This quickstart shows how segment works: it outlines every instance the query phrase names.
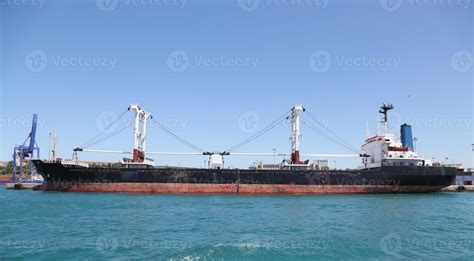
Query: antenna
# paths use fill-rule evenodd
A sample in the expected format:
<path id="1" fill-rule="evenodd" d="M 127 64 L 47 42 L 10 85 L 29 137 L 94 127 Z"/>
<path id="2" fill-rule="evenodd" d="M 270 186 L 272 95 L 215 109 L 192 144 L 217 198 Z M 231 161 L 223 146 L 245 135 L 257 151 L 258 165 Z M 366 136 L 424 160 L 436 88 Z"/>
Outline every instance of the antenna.
<path id="1" fill-rule="evenodd" d="M 367 119 L 366 124 L 366 138 L 368 139 L 370 136 L 369 123 Z"/>
<path id="2" fill-rule="evenodd" d="M 380 116 L 381 115 L 377 114 L 376 119 L 376 135 L 379 136 L 380 134 Z"/>

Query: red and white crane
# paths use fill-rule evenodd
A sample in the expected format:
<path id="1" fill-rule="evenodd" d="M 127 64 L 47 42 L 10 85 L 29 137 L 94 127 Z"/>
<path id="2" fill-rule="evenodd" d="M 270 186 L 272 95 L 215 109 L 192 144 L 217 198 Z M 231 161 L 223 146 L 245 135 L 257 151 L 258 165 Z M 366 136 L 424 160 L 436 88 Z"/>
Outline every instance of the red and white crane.
<path id="1" fill-rule="evenodd" d="M 309 162 L 301 162 L 301 156 L 306 157 L 326 158 L 331 157 L 359 157 L 359 154 L 300 154 L 301 135 L 300 124 L 300 116 L 301 112 L 305 112 L 305 108 L 299 104 L 294 105 L 286 119 L 291 121 L 292 126 L 290 139 L 291 143 L 291 154 L 272 153 L 238 153 L 229 151 L 219 152 L 211 152 L 202 150 L 199 152 L 146 152 L 146 131 L 148 118 L 153 119 L 152 115 L 136 104 L 129 105 L 128 111 L 134 111 L 134 139 L 133 152 L 125 151 L 107 150 L 103 150 L 80 148 L 76 148 L 74 152 L 109 153 L 127 155 L 133 154 L 134 159 L 122 162 L 125 164 L 139 164 L 154 165 L 153 160 L 146 158 L 146 155 L 175 156 L 208 156 L 211 168 L 224 168 L 224 156 L 243 156 L 266 157 L 290 157 L 291 161 L 285 161 L 284 164 L 287 167 L 304 167 L 309 166 Z M 195 149 L 199 148 L 187 142 L 170 131 L 166 129 L 165 130 L 181 141 L 190 145 Z M 249 143 L 249 138 L 243 142 L 233 148 Z M 271 126 L 275 126 L 273 122 Z M 257 137 L 261 135 L 259 132 Z"/>
<path id="2" fill-rule="evenodd" d="M 143 163 L 147 160 L 145 155 L 146 149 L 146 141 L 147 119 L 152 117 L 152 115 L 144 110 L 137 104 L 133 104 L 129 106 L 129 110 L 134 111 L 134 136 L 133 159 L 133 163 Z"/>
<path id="3" fill-rule="evenodd" d="M 291 142 L 292 142 L 291 161 L 292 164 L 299 164 L 301 163 L 300 158 L 300 141 L 301 137 L 300 128 L 300 113 L 305 111 L 305 110 L 302 105 L 295 105 L 292 109 L 291 115 L 288 117 L 291 119 L 292 125 L 292 134 L 290 138 Z"/>

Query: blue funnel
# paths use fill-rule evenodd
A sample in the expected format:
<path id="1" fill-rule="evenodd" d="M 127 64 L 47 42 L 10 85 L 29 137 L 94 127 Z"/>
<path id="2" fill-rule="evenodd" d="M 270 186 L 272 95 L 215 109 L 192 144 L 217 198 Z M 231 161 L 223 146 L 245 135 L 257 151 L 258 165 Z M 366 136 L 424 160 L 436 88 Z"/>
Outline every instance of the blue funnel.
<path id="1" fill-rule="evenodd" d="M 411 151 L 414 151 L 414 145 L 413 141 L 412 128 L 411 126 L 407 124 L 403 124 L 401 127 L 401 141 L 403 146 L 406 147 L 410 148 Z"/>

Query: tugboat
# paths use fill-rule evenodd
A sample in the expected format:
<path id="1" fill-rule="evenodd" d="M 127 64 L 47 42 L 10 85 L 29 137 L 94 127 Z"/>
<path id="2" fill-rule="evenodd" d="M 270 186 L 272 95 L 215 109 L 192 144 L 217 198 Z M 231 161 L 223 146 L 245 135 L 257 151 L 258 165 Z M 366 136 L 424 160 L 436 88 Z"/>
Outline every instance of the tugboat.
<path id="1" fill-rule="evenodd" d="M 384 104 L 380 110 L 385 133 L 369 137 L 362 146 L 362 152 L 355 156 L 363 158 L 361 167 L 351 170 L 330 170 L 308 160 L 302 162 L 301 157 L 326 156 L 319 154 L 300 154 L 300 116 L 305 110 L 302 105 L 295 105 L 286 117 L 292 124 L 291 137 L 292 149 L 289 155 L 272 153 L 266 154 L 260 153 L 204 152 L 191 155 L 209 156 L 210 162 L 208 168 L 156 167 L 151 159 L 146 158 L 147 154 L 161 154 L 145 151 L 147 120 L 152 116 L 137 105 L 131 105 L 128 109 L 134 112 L 135 122 L 133 152 L 116 152 L 133 155 L 132 159 L 123 159 L 121 167 L 92 167 L 77 159 L 77 153 L 82 151 L 114 153 L 116 151 L 101 151 L 78 148 L 74 150 L 76 156 L 71 160 L 57 160 L 53 161 L 33 160 L 36 170 L 43 176 L 45 183 L 38 189 L 48 191 L 104 192 L 148 193 L 155 194 L 357 194 L 380 193 L 426 193 L 437 192 L 453 183 L 456 176 L 456 168 L 441 166 L 434 166 L 428 161 L 417 155 L 414 149 L 411 126 L 405 124 L 401 126 L 400 139 L 388 132 L 388 113 L 394 106 Z M 289 156 L 288 160 L 273 165 L 257 164 L 247 169 L 232 169 L 224 167 L 224 156 Z"/>

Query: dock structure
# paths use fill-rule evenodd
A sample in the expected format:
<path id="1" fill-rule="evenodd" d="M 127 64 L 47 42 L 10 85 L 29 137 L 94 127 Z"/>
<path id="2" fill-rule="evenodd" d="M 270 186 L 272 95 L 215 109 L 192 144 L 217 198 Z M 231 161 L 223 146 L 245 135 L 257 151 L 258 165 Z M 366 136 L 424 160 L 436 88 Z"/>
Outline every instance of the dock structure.
<path id="1" fill-rule="evenodd" d="M 43 183 L 33 182 L 10 182 L 6 184 L 6 189 L 15 190 L 34 190 L 38 189 L 41 185 Z"/>
<path id="2" fill-rule="evenodd" d="M 474 173 L 472 169 L 468 169 L 462 173 L 457 175 L 455 183 L 457 185 L 461 185 L 466 186 L 473 185 L 474 177 Z"/>
<path id="3" fill-rule="evenodd" d="M 474 192 L 474 185 L 452 185 L 442 189 L 441 192 Z"/>

